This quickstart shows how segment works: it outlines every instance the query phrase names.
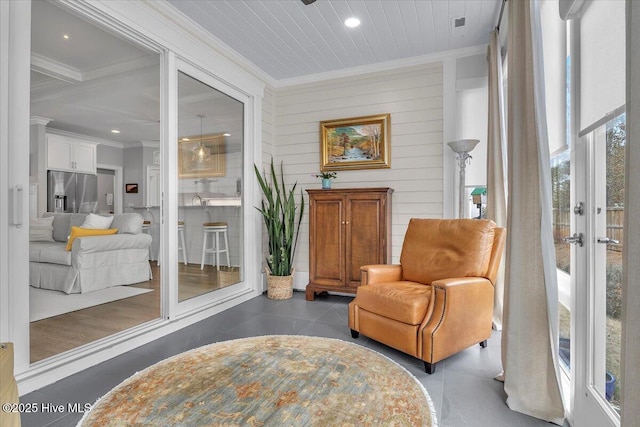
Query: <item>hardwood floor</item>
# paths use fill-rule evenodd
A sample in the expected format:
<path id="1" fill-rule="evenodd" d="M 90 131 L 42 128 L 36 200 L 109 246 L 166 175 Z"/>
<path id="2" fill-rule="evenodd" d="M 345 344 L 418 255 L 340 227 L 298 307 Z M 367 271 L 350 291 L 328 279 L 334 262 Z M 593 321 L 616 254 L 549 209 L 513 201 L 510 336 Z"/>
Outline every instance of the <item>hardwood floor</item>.
<path id="1" fill-rule="evenodd" d="M 151 262 L 153 279 L 146 282 L 138 283 L 132 286 L 140 288 L 152 289 L 154 291 L 37 321 L 30 323 L 30 361 L 33 363 L 94 341 L 101 339 L 160 317 L 160 271 L 155 262 Z M 179 300 L 182 301 L 238 282 L 240 276 L 237 270 L 225 271 L 224 269 L 219 272 L 214 267 L 209 265 L 202 271 L 199 264 L 179 264 Z"/>
<path id="2" fill-rule="evenodd" d="M 202 271 L 199 264 L 187 264 L 189 265 L 180 264 L 179 269 L 179 302 L 196 296 L 240 282 L 240 273 L 237 267 L 220 267 L 219 272 L 214 266 L 206 265 Z"/>

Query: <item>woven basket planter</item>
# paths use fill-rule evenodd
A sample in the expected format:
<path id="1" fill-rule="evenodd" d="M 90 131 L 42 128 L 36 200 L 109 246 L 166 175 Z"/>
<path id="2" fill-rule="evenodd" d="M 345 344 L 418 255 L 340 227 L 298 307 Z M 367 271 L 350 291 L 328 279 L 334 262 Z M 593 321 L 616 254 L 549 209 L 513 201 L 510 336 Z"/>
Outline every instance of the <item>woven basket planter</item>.
<path id="1" fill-rule="evenodd" d="M 218 280 L 218 287 L 225 287 L 240 282 L 240 268 L 236 266 L 231 267 L 221 266 L 217 272 Z"/>
<path id="2" fill-rule="evenodd" d="M 276 276 L 272 275 L 268 268 L 266 269 L 267 279 L 267 295 L 269 299 L 281 300 L 288 299 L 292 298 L 293 292 L 293 276 L 295 272 L 295 268 L 292 272 L 290 276 Z"/>

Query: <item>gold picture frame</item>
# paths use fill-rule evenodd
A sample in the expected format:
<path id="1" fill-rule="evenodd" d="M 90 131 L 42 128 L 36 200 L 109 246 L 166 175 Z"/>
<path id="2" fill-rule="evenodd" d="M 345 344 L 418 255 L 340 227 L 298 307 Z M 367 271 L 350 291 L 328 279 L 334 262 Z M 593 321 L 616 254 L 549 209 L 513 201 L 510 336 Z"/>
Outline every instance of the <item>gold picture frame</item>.
<path id="1" fill-rule="evenodd" d="M 180 179 L 191 178 L 199 178 L 218 177 L 225 176 L 226 172 L 226 157 L 224 141 L 224 136 L 221 134 L 211 134 L 207 135 L 202 135 L 183 137 L 178 140 L 178 174 Z M 193 157 L 193 150 L 200 145 L 201 139 L 204 146 L 210 150 L 210 157 L 207 161 L 198 162 Z"/>
<path id="2" fill-rule="evenodd" d="M 390 168 L 390 114 L 375 115 L 349 118 L 335 120 L 328 120 L 320 122 L 320 144 L 321 160 L 320 171 L 327 171 Z"/>

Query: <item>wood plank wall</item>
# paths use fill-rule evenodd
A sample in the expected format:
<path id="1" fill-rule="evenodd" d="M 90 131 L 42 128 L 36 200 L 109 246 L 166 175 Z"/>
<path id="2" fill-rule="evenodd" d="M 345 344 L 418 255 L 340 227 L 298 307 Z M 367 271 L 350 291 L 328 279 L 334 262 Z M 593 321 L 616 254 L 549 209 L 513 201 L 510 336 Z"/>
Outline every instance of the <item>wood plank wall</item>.
<path id="1" fill-rule="evenodd" d="M 391 169 L 341 171 L 333 184 L 334 188 L 367 187 L 394 187 L 392 229 L 392 262 L 398 262 L 404 235 L 409 219 L 413 217 L 438 218 L 443 217 L 443 89 L 442 62 L 427 64 L 275 89 L 275 102 L 268 103 L 265 95 L 265 122 L 268 122 L 266 111 L 271 106 L 275 106 L 275 120 L 264 126 L 273 125 L 273 146 L 276 164 L 284 162 L 286 183 L 297 182 L 302 189 L 320 187 L 320 180 L 311 176 L 320 169 L 319 121 L 387 113 L 391 113 Z M 308 215 L 305 214 L 295 263 L 297 272 L 308 272 Z M 264 162 L 269 162 L 269 141 L 264 140 Z M 308 199 L 305 192 L 305 203 L 308 209 Z"/>

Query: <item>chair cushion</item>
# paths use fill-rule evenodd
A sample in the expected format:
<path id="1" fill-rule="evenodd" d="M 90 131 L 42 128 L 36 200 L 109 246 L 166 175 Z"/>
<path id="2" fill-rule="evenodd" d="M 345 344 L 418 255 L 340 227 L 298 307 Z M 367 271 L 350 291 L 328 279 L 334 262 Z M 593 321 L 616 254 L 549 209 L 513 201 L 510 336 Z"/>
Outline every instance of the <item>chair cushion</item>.
<path id="1" fill-rule="evenodd" d="M 419 283 L 430 284 L 436 280 L 461 277 L 486 277 L 488 270 L 494 236 L 495 223 L 489 220 L 467 219 L 442 220 L 436 219 L 418 219 L 412 218 L 410 222 L 406 233 L 400 259 L 403 272 L 403 279 Z"/>
<path id="2" fill-rule="evenodd" d="M 357 291 L 357 296 L 356 300 L 359 307 L 370 312 L 405 323 L 413 325 L 420 325 L 424 319 L 430 303 L 432 289 L 431 286 L 413 282 L 403 281 L 379 283 L 359 287 Z"/>

